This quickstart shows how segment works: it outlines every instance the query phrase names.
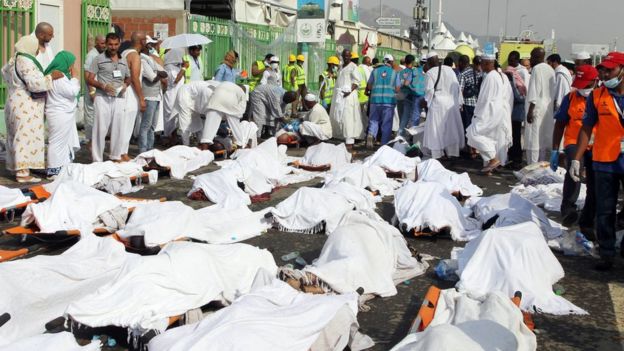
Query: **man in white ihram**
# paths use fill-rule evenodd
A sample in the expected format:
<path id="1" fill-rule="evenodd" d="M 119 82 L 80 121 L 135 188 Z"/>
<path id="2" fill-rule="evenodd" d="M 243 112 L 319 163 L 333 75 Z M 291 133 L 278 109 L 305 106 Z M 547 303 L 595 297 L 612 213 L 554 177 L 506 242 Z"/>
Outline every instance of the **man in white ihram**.
<path id="1" fill-rule="evenodd" d="M 439 59 L 436 52 L 430 52 L 427 56 L 427 63 L 430 68 L 426 75 L 426 82 L 425 99 L 428 110 L 423 139 L 423 151 L 435 159 L 442 158 L 445 154 L 449 157 L 459 157 L 459 152 L 465 145 L 464 131 L 460 111 L 462 101 L 458 79 L 452 68 L 445 65 L 440 65 Z"/>
<path id="2" fill-rule="evenodd" d="M 554 126 L 554 118 L 553 97 L 555 85 L 555 72 L 552 67 L 545 63 L 544 64 L 545 52 L 543 48 L 534 48 L 531 53 L 531 63 L 532 69 L 526 99 L 527 109 L 527 113 L 524 138 L 527 157 L 527 162 L 529 165 L 540 161 L 548 161 L 550 152 L 552 145 L 552 137 Z"/>
<path id="3" fill-rule="evenodd" d="M 200 143 L 200 149 L 209 149 L 212 145 L 222 120 L 226 121 L 231 131 L 235 143 L 241 148 L 246 148 L 251 141 L 251 147 L 255 147 L 257 143 L 257 137 L 256 135 L 258 128 L 255 123 L 241 120 L 246 109 L 248 97 L 244 89 L 236 84 L 229 82 L 221 82 L 214 90 L 210 98 L 206 107 L 206 115 Z"/>
<path id="4" fill-rule="evenodd" d="M 498 167 L 506 163 L 508 150 L 512 143 L 511 116 L 514 98 L 512 88 L 506 75 L 495 68 L 496 59 L 494 55 L 483 55 L 482 60 L 483 70 L 486 74 L 481 87 L 472 122 L 468 128 L 466 134 L 469 145 L 479 151 L 485 163 L 482 172 L 488 174 Z"/>
<path id="5" fill-rule="evenodd" d="M 364 131 L 364 127 L 362 119 L 361 109 L 358 97 L 358 90 L 362 78 L 356 64 L 351 61 L 351 51 L 346 49 L 342 51 L 343 66 L 339 72 L 336 81 L 330 110 L 330 114 L 333 131 L 333 136 L 345 139 L 345 143 L 348 150 L 352 152 L 355 139 L 363 137 Z"/>

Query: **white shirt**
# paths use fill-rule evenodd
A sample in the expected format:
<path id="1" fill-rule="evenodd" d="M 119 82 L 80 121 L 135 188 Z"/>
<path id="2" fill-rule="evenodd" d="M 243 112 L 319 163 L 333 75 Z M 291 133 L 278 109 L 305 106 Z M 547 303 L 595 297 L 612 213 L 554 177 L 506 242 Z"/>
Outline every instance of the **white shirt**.
<path id="1" fill-rule="evenodd" d="M 202 67 L 199 66 L 198 61 L 194 59 L 191 57 L 189 64 L 190 65 L 191 73 L 190 81 L 201 81 L 205 80 L 203 78 Z"/>
<path id="2" fill-rule="evenodd" d="M 50 43 L 46 43 L 45 46 L 45 52 L 40 52 L 36 57 L 37 61 L 38 60 L 42 67 L 44 71 L 49 65 L 51 63 L 55 56 L 54 50 L 52 48 L 49 44 Z"/>
<path id="3" fill-rule="evenodd" d="M 260 83 L 261 85 L 269 83 L 272 84 L 280 86 L 282 85 L 281 72 L 278 67 L 278 69 L 276 70 L 270 69 L 266 69 L 263 73 L 262 79 L 261 79 Z"/>
<path id="4" fill-rule="evenodd" d="M 559 65 L 555 70 L 555 88 L 553 98 L 555 111 L 558 110 L 565 96 L 568 95 L 571 89 L 572 77 L 568 69 L 564 65 Z"/>
<path id="5" fill-rule="evenodd" d="M 72 114 L 74 113 L 78 102 L 77 97 L 80 92 L 80 82 L 75 78 L 68 79 L 65 75 L 65 77 L 53 81 L 53 88 L 48 92 L 45 109 L 47 115 L 54 113 L 65 113 Z"/>
<path id="6" fill-rule="evenodd" d="M 318 102 L 310 111 L 307 118 L 309 121 L 319 126 L 323 132 L 328 138 L 332 138 L 332 128 L 329 116 L 326 110 Z"/>

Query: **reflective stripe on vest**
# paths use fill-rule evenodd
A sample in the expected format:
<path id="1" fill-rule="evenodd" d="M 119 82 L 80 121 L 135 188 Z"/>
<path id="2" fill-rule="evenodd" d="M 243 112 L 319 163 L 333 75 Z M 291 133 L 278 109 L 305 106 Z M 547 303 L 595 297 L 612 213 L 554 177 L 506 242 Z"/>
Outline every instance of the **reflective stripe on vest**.
<path id="1" fill-rule="evenodd" d="M 260 82 L 262 78 L 264 72 L 256 76 L 252 76 L 252 77 L 249 83 L 250 91 L 253 91 L 255 88 Z M 264 70 L 266 67 L 264 63 L 264 61 L 258 60 L 260 61 L 256 61 L 257 66 L 259 71 L 260 70 Z"/>
<path id="2" fill-rule="evenodd" d="M 185 70 L 185 84 L 190 82 L 192 74 L 193 64 L 191 63 L 195 61 L 194 60 L 191 56 L 187 54 L 188 55 L 184 55 L 183 60 L 189 63 L 189 67 Z M 197 60 L 200 70 L 203 66 L 203 65 L 201 57 L 198 57 Z"/>
<path id="3" fill-rule="evenodd" d="M 374 104 L 396 104 L 395 81 L 396 83 L 396 72 L 391 68 L 387 66 L 377 68 L 373 71 L 374 79 L 370 97 L 370 102 Z"/>
<path id="4" fill-rule="evenodd" d="M 289 64 L 284 68 L 283 73 L 283 80 L 282 78 L 283 88 L 287 91 L 295 91 L 296 89 L 291 82 L 290 76 L 293 69 L 294 69 L 294 65 Z"/>
<path id="5" fill-rule="evenodd" d="M 582 126 L 582 120 L 585 112 L 586 106 L 586 98 L 579 95 L 576 91 L 569 93 L 569 99 L 570 103 L 568 111 L 569 120 L 564 133 L 564 147 L 567 147 L 569 145 L 576 145 L 579 132 Z"/>
<path id="6" fill-rule="evenodd" d="M 324 92 L 324 96 L 323 101 L 328 105 L 330 105 L 333 97 L 333 95 L 335 84 L 335 78 L 331 77 L 330 79 L 328 71 L 324 71 L 322 77 L 323 75 Z"/>
<path id="7" fill-rule="evenodd" d="M 368 102 L 369 98 L 365 93 L 367 85 L 366 72 L 363 66 L 358 66 L 358 71 L 360 72 L 361 78 L 360 84 L 358 90 L 358 99 L 360 104 L 363 104 Z"/>
<path id="8" fill-rule="evenodd" d="M 617 110 L 612 96 L 604 86 L 593 91 L 593 101 L 597 111 L 598 117 L 598 121 L 596 125 L 596 130 L 593 149 L 593 160 L 600 162 L 612 162 L 617 160 L 621 152 L 621 142 L 624 137 L 624 128 L 621 123 L 619 114 Z"/>
<path id="9" fill-rule="evenodd" d="M 305 75 L 305 71 L 302 66 L 296 65 L 294 69 L 296 70 L 296 74 L 295 83 L 297 90 L 299 86 L 305 85 L 306 76 Z"/>

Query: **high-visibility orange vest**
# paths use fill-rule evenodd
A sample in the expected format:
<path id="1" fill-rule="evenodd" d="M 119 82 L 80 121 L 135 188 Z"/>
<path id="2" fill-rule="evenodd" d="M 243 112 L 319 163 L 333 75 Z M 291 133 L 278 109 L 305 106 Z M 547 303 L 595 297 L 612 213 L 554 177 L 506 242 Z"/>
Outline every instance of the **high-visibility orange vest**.
<path id="1" fill-rule="evenodd" d="M 593 155 L 593 160 L 600 162 L 613 162 L 617 160 L 621 152 L 621 142 L 624 137 L 624 128 L 621 123 L 619 114 L 616 108 L 614 99 L 605 87 L 601 87 L 593 91 L 593 101 L 598 114 L 598 121 L 596 125 L 596 131 L 594 140 Z"/>
<path id="2" fill-rule="evenodd" d="M 582 126 L 582 120 L 585 112 L 586 106 L 586 98 L 580 95 L 576 91 L 572 91 L 569 95 L 570 104 L 568 110 L 569 121 L 565 129 L 564 136 L 564 147 L 567 147 L 569 145 L 576 145 L 579 132 Z"/>

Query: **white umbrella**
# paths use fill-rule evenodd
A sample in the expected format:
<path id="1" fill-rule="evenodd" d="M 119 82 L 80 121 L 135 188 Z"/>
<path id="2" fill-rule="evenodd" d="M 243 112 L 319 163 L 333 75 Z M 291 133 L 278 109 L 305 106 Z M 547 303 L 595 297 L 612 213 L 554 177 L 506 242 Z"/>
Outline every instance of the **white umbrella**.
<path id="1" fill-rule="evenodd" d="M 161 48 L 167 49 L 182 48 L 199 45 L 204 45 L 213 42 L 208 38 L 200 34 L 183 33 L 179 35 L 173 36 L 165 39 L 161 45 Z"/>

